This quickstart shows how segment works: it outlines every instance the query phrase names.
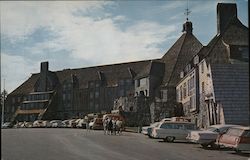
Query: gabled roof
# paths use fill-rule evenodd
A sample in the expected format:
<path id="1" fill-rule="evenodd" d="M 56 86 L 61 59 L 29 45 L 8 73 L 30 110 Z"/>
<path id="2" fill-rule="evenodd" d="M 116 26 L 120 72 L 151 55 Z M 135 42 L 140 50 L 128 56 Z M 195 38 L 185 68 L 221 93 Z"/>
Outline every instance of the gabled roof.
<path id="1" fill-rule="evenodd" d="M 175 86 L 179 79 L 179 74 L 189 62 L 192 58 L 193 56 L 197 54 L 202 47 L 202 45 L 198 39 L 191 33 L 183 33 L 182 35 L 175 43 L 167 52 L 161 59 L 165 64 L 165 75 L 163 81 L 163 86 Z"/>
<path id="2" fill-rule="evenodd" d="M 243 25 L 237 17 L 233 17 L 228 24 L 224 32 L 220 34 L 215 36 L 209 43 L 207 46 L 209 49 L 206 54 L 205 57 L 209 63 L 229 63 L 229 54 L 228 50 L 227 45 L 249 46 L 249 37 L 248 35 L 249 31 L 247 27 Z"/>
<path id="3" fill-rule="evenodd" d="M 154 76 L 162 78 L 164 75 L 165 64 L 162 62 L 159 61 L 161 60 L 153 60 L 147 65 L 139 72 L 135 78 L 136 79 L 138 79 L 150 76 Z"/>

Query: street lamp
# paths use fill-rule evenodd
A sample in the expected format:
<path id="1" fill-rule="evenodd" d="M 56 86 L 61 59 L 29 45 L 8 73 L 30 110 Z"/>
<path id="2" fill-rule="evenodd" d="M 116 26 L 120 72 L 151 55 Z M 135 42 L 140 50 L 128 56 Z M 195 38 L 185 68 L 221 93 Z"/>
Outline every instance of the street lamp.
<path id="1" fill-rule="evenodd" d="M 5 99 L 5 80 L 4 78 L 3 92 L 3 99 L 2 112 L 2 121 L 0 122 L 2 122 L 1 126 L 3 127 L 4 121 L 4 107 L 5 103 L 4 105 Z"/>

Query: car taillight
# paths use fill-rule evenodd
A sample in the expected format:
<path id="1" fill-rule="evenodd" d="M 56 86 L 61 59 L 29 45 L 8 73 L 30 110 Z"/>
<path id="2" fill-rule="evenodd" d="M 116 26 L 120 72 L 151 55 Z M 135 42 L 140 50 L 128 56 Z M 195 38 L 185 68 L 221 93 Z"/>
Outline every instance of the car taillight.
<path id="1" fill-rule="evenodd" d="M 156 135 L 156 128 L 153 128 L 152 134 L 155 135 Z"/>
<path id="2" fill-rule="evenodd" d="M 235 144 L 239 144 L 240 140 L 240 138 L 236 138 L 235 140 Z"/>

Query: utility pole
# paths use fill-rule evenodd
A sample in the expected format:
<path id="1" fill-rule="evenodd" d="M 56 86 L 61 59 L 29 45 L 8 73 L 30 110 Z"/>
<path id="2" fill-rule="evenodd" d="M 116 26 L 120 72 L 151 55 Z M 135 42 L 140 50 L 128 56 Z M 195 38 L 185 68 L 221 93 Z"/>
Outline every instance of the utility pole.
<path id="1" fill-rule="evenodd" d="M 4 78 L 3 91 L 3 98 L 2 111 L 2 122 L 1 126 L 3 127 L 4 121 L 4 109 L 5 105 L 4 107 L 5 103 L 5 80 Z"/>

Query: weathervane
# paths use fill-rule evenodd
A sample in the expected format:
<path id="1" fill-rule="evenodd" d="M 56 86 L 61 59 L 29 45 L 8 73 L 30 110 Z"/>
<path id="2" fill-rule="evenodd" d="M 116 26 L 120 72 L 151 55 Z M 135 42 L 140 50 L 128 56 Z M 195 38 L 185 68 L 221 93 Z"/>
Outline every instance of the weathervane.
<path id="1" fill-rule="evenodd" d="M 191 12 L 188 7 L 188 0 L 187 1 L 187 8 L 185 9 L 186 11 L 184 14 L 186 15 L 186 19 L 188 22 L 188 16 Z"/>

